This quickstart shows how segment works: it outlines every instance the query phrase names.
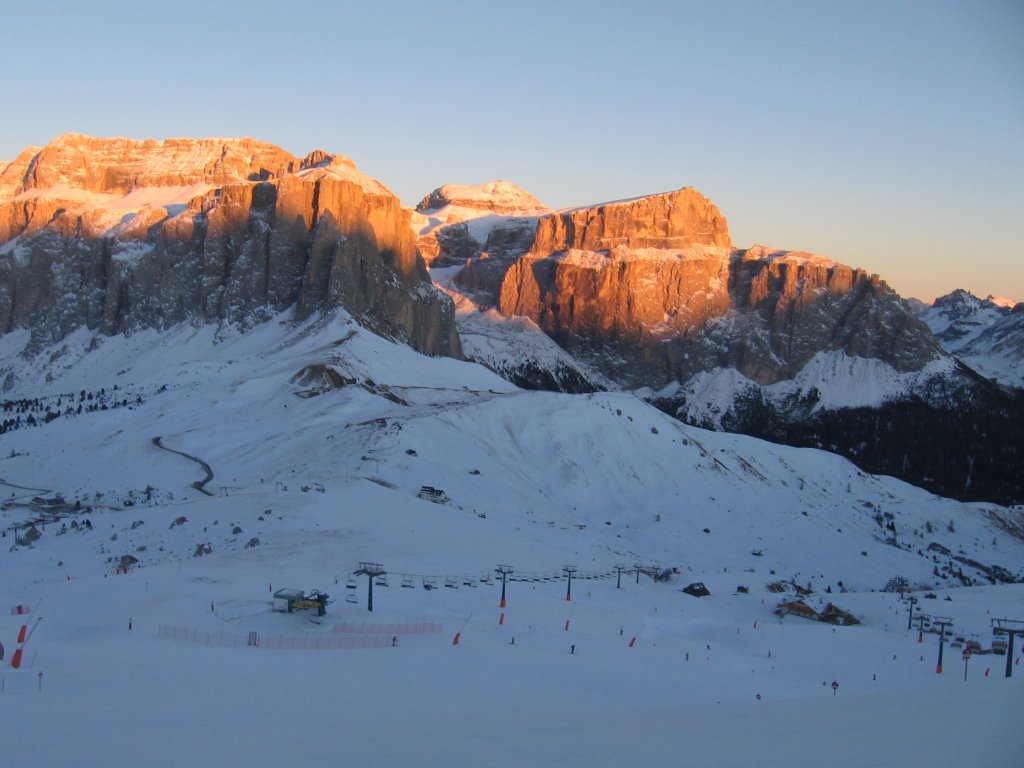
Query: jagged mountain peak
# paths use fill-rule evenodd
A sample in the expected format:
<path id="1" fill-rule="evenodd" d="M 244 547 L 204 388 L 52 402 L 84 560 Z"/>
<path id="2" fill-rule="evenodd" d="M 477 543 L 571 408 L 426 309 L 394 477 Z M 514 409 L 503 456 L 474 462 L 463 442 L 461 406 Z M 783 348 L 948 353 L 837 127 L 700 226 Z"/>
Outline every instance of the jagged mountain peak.
<path id="1" fill-rule="evenodd" d="M 1018 302 L 1012 299 L 1005 297 L 999 297 L 990 294 L 986 299 L 987 302 L 1005 308 L 1012 309 L 1019 304 Z"/>

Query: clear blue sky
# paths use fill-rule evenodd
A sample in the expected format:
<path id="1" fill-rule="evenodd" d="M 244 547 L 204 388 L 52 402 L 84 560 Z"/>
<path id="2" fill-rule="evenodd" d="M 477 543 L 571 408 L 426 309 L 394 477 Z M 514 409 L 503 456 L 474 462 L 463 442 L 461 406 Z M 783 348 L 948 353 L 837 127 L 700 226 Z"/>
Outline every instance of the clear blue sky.
<path id="1" fill-rule="evenodd" d="M 442 182 L 477 183 L 500 178 L 518 183 L 550 206 L 560 207 L 693 186 L 711 198 L 728 218 L 734 242 L 808 250 L 878 273 L 904 295 L 930 299 L 957 287 L 1024 300 L 1024 4 L 1018 0 L 891 2 L 564 1 L 450 2 L 119 2 L 88 3 L 0 0 L 0 65 L 5 74 L 0 159 L 65 132 L 155 138 L 178 136 L 255 136 L 301 155 L 317 147 L 348 155 L 411 205 Z"/>

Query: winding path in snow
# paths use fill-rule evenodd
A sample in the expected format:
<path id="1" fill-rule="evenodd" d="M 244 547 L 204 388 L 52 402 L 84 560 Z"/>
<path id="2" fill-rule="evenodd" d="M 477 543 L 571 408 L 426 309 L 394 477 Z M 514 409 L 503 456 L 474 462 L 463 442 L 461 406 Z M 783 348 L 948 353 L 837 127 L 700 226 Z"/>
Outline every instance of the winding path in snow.
<path id="1" fill-rule="evenodd" d="M 181 451 L 176 450 L 163 445 L 161 436 L 156 436 L 152 438 L 152 443 L 159 448 L 169 452 L 177 454 L 197 463 L 203 468 L 205 475 L 204 480 L 193 482 L 191 485 L 197 490 L 209 496 L 215 495 L 204 487 L 213 479 L 214 475 L 212 469 L 206 462 L 199 458 Z"/>

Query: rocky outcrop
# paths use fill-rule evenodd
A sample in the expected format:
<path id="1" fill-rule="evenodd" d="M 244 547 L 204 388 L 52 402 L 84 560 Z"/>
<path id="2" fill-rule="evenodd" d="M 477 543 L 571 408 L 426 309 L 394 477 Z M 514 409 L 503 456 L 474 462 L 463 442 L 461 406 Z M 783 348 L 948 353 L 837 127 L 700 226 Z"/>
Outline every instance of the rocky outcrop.
<path id="1" fill-rule="evenodd" d="M 712 318 L 722 315 L 730 309 L 729 282 L 730 251 L 726 248 L 705 247 L 677 250 L 632 249 L 625 245 L 619 245 L 606 252 L 571 250 L 561 254 L 541 257 L 530 254 L 518 260 L 507 272 L 501 287 L 498 306 L 502 314 L 527 316 L 555 339 L 568 341 L 572 336 L 640 344 L 653 342 L 701 328 Z"/>
<path id="2" fill-rule="evenodd" d="M 931 329 L 946 351 L 959 357 L 980 372 L 1005 384 L 1024 389 L 1024 303 L 1014 304 L 1013 300 L 991 296 L 981 299 L 961 288 L 935 300 L 918 314 Z"/>
<path id="3" fill-rule="evenodd" d="M 623 386 L 658 388 L 715 368 L 733 368 L 757 383 L 766 384 L 793 377 L 820 351 L 840 350 L 849 355 L 882 359 L 899 371 L 917 370 L 940 354 L 927 328 L 915 319 L 900 298 L 877 277 L 811 254 L 780 251 L 759 246 L 743 251 L 731 250 L 727 225 L 716 207 L 692 188 L 671 193 L 554 214 L 540 220 L 528 252 L 504 269 L 496 306 L 503 314 L 528 316 L 561 345 Z"/>
<path id="4" fill-rule="evenodd" d="M 0 207 L 0 235 L 8 235 L 0 251 L 0 332 L 29 328 L 37 345 L 56 341 L 80 326 L 109 334 L 149 327 L 164 328 L 186 321 L 251 325 L 292 306 L 298 320 L 341 306 L 373 329 L 407 342 L 425 353 L 461 356 L 451 301 L 432 286 L 416 250 L 408 213 L 385 187 L 359 172 L 348 159 L 315 153 L 302 161 L 266 144 L 243 139 L 214 146 L 220 140 L 170 140 L 153 148 L 149 142 L 63 137 L 31 159 L 19 193 Z M 183 204 L 166 202 L 182 190 L 207 190 Z M 100 159 L 110 159 L 112 169 L 104 171 Z M 155 186 L 132 186 L 133 178 Z"/>
<path id="5" fill-rule="evenodd" d="M 851 357 L 883 360 L 899 372 L 918 371 L 941 354 L 928 328 L 918 320 L 896 293 L 877 276 L 815 255 L 756 246 L 737 253 L 732 264 L 731 290 L 733 305 L 737 313 L 750 316 L 757 331 L 753 348 L 763 346 L 763 355 L 748 355 L 746 364 L 730 365 L 759 384 L 792 378 L 820 351 L 841 351 Z M 716 329 L 720 339 L 723 329 Z"/>
<path id="6" fill-rule="evenodd" d="M 140 188 L 187 186 L 199 183 L 220 186 L 244 180 L 261 181 L 299 171 L 300 160 L 274 145 L 249 138 L 237 139 L 213 139 L 173 138 L 160 141 L 123 138 L 97 138 L 75 134 L 65 134 L 49 143 L 34 156 L 24 176 L 22 191 L 58 189 L 62 187 L 89 192 L 124 194 Z"/>
<path id="7" fill-rule="evenodd" d="M 531 253 L 540 256 L 572 250 L 603 251 L 617 247 L 674 249 L 697 245 L 731 247 L 727 223 L 715 205 L 692 188 L 685 188 L 673 192 L 556 213 L 540 219 Z"/>

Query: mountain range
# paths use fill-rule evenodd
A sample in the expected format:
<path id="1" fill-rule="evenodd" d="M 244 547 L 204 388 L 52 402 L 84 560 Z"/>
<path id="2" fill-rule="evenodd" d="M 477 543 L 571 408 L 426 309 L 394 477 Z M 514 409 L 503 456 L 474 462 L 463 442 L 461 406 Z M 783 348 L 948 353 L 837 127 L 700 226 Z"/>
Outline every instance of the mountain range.
<path id="1" fill-rule="evenodd" d="M 18 765 L 180 766 L 200 759 L 214 765 L 616 765 L 643 759 L 658 765 L 840 765 L 1018 765 L 1024 741 L 1000 716 L 1020 709 L 1019 646 L 1011 653 L 998 626 L 1017 626 L 1024 601 L 1024 510 L 1020 501 L 1018 389 L 987 377 L 944 345 L 978 339 L 1017 311 L 967 296 L 926 309 L 901 300 L 881 279 L 817 256 L 761 247 L 734 249 L 719 209 L 692 189 L 556 212 L 509 182 L 439 186 L 413 211 L 343 157 L 318 151 L 299 158 L 252 139 L 140 141 L 68 135 L 0 167 L 0 539 L 0 703 L 5 709 L 4 755 Z M 902 457 L 905 480 L 872 471 L 868 448 Z M 992 372 L 1011 347 L 991 343 Z M 316 610 L 281 608 L 284 594 Z M 896 738 L 871 738 L 896 721 Z"/>
<path id="2" fill-rule="evenodd" d="M 253 328 L 287 311 L 295 322 L 341 309 L 372 330 L 424 353 L 479 361 L 517 385 L 570 392 L 630 390 L 686 423 L 841 453 L 869 472 L 895 475 L 945 496 L 1013 503 L 1022 501 L 1024 400 L 1021 393 L 1022 326 L 1017 310 L 991 302 L 983 312 L 955 293 L 922 312 L 897 295 L 881 278 L 817 255 L 763 246 L 734 248 L 725 218 L 714 204 L 692 188 L 556 212 L 510 182 L 439 186 L 411 212 L 381 183 L 361 173 L 349 159 L 317 150 L 301 159 L 255 139 L 173 139 L 160 142 L 93 138 L 69 133 L 0 166 L 0 329 L 18 348 L 2 367 L 6 391 L 18 392 L 26 356 L 37 366 L 58 358 L 63 341 L 78 330 L 102 336 L 211 324 L 223 330 Z"/>

